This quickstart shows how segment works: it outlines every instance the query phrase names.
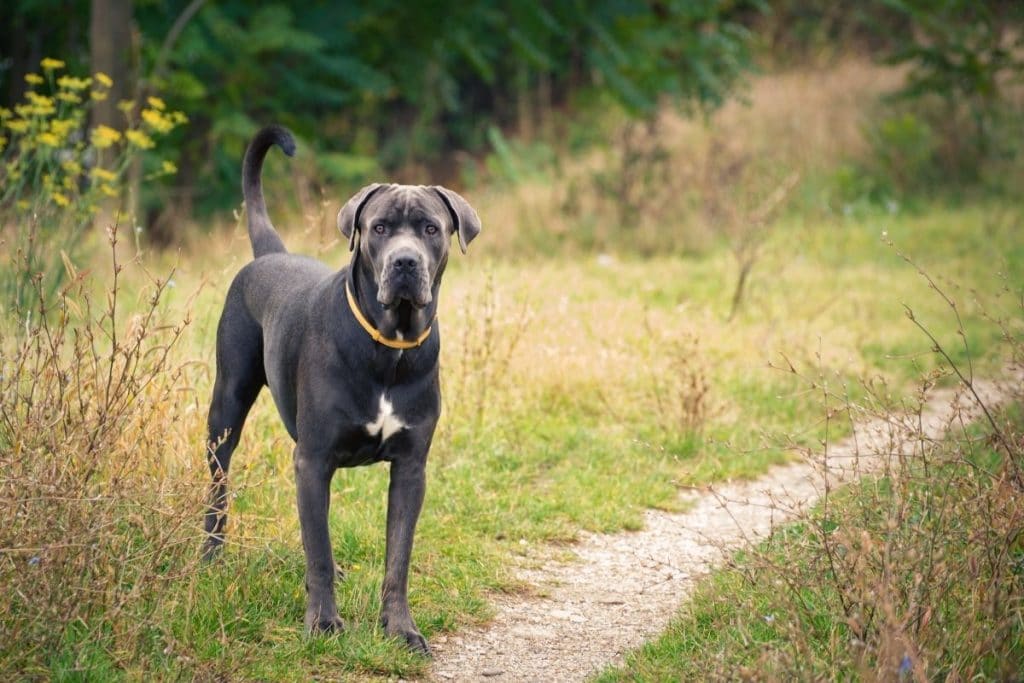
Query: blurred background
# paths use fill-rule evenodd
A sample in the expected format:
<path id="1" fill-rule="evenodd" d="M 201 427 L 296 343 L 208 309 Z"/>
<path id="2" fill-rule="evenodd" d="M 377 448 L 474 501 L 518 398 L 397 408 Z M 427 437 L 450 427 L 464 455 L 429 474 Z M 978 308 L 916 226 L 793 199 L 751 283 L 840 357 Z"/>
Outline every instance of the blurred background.
<path id="1" fill-rule="evenodd" d="M 837 4 L 826 0 L 462 2 L 260 3 L 156 0 L 10 0 L 0 10 L 0 105 L 10 109 L 21 100 L 41 59 L 58 54 L 72 74 L 104 73 L 114 81 L 109 97 L 91 104 L 90 120 L 123 131 L 131 117 L 118 104 L 131 100 L 136 115 L 155 94 L 188 117 L 147 161 L 152 169 L 169 160 L 177 170 L 131 194 L 131 208 L 151 247 L 179 245 L 239 204 L 238 170 L 245 143 L 260 125 L 277 121 L 295 130 L 304 151 L 290 171 L 291 183 L 280 199 L 310 214 L 325 195 L 339 199 L 373 179 L 445 184 L 460 189 L 535 179 L 561 181 L 556 197 L 529 198 L 545 216 L 543 250 L 565 241 L 587 246 L 650 249 L 649 224 L 678 248 L 700 246 L 703 239 L 696 214 L 721 216 L 727 190 L 708 185 L 744 186 L 754 205 L 781 186 L 798 185 L 805 204 L 828 213 L 867 203 L 883 206 L 948 189 L 954 195 L 1019 187 L 1020 101 L 1022 4 L 1013 0 L 878 0 Z M 680 120 L 708 127 L 723 104 L 754 101 L 772 109 L 753 130 L 736 115 L 709 135 L 688 138 Z M 758 75 L 799 74 L 761 82 Z"/>

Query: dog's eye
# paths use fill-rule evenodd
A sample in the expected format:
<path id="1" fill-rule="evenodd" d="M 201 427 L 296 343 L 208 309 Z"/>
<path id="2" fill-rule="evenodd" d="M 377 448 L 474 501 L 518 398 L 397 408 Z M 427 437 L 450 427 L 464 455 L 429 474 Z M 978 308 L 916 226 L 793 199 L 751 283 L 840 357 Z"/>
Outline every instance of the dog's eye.
<path id="1" fill-rule="evenodd" d="M 377 224 L 373 226 L 373 231 L 379 235 L 383 235 L 386 231 L 386 227 L 382 224 Z"/>
<path id="2" fill-rule="evenodd" d="M 435 235 L 438 231 L 438 226 L 431 224 L 427 224 L 425 228 L 425 232 L 429 235 Z"/>

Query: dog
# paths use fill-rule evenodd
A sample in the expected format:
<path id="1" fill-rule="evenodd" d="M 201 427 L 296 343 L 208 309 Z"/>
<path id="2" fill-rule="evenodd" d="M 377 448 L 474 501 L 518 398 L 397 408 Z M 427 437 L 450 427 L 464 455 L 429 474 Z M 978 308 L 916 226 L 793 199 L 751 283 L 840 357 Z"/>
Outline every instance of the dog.
<path id="1" fill-rule="evenodd" d="M 307 633 L 343 630 L 334 595 L 336 571 L 328 529 L 329 487 L 336 468 L 390 462 L 386 534 L 386 560 L 380 620 L 386 635 L 403 639 L 413 650 L 430 655 L 428 644 L 415 625 L 408 606 L 407 585 L 413 537 L 425 494 L 425 464 L 440 411 L 438 297 L 452 236 L 456 234 L 463 253 L 482 228 L 478 214 L 460 195 L 443 187 L 375 184 L 362 188 L 339 211 L 336 224 L 349 243 L 351 262 L 336 272 L 314 259 L 288 253 L 268 216 L 260 179 L 264 158 L 274 144 L 293 157 L 296 143 L 287 129 L 272 125 L 257 132 L 243 160 L 243 192 L 254 259 L 240 270 L 230 286 L 217 330 L 215 383 L 209 412 L 207 454 L 213 480 L 205 520 L 204 556 L 212 558 L 223 545 L 226 521 L 228 469 L 247 415 L 263 385 L 268 386 L 285 427 L 293 440 L 298 512 L 306 561 L 307 606 L 304 619 Z"/>

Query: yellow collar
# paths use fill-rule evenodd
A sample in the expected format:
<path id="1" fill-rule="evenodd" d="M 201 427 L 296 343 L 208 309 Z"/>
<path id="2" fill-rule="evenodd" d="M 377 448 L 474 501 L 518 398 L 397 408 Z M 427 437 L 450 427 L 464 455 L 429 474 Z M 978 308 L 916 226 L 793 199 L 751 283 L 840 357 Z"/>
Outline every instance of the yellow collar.
<path id="1" fill-rule="evenodd" d="M 420 336 L 414 340 L 388 339 L 367 320 L 360 310 L 346 279 L 345 286 L 348 304 L 354 316 L 359 324 L 370 336 L 376 342 L 390 348 L 403 350 L 418 347 L 428 338 L 432 330 L 432 326 L 428 326 Z"/>

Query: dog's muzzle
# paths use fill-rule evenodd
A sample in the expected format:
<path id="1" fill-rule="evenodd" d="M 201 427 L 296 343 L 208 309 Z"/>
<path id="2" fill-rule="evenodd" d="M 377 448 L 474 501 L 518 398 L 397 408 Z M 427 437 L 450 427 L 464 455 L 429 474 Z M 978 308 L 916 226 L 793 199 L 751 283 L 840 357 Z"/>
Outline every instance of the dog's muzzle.
<path id="1" fill-rule="evenodd" d="M 427 306 L 432 299 L 424 256 L 412 248 L 405 247 L 396 249 L 388 254 L 384 261 L 377 301 L 387 308 L 394 307 L 404 300 L 419 308 Z"/>

